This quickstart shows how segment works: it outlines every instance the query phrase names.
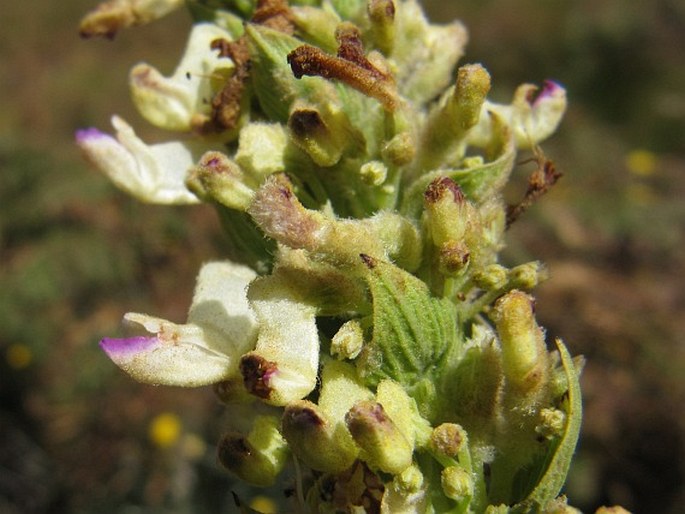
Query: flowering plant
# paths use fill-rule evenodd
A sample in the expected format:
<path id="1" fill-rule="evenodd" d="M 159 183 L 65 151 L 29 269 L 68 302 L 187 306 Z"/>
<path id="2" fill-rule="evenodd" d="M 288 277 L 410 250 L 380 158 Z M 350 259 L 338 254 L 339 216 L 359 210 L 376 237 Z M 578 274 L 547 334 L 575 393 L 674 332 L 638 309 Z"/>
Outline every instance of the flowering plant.
<path id="1" fill-rule="evenodd" d="M 497 262 L 507 226 L 560 176 L 536 145 L 555 131 L 566 108 L 566 93 L 559 84 L 521 85 L 508 105 L 489 102 L 490 75 L 479 63 L 457 66 L 468 36 L 459 21 L 443 26 L 428 23 L 416 0 L 194 0 L 109 0 L 83 18 L 81 34 L 113 36 L 119 29 L 148 22 L 186 4 L 195 21 L 179 68 L 168 78 L 146 63 L 130 70 L 131 95 L 141 114 L 153 125 L 176 133 L 176 140 L 148 146 L 121 117 L 113 117 L 114 137 L 92 128 L 77 132 L 77 142 L 87 158 L 108 175 L 116 185 L 144 202 L 171 204 L 209 203 L 216 209 L 235 250 L 231 260 L 206 263 L 200 271 L 186 323 L 180 324 L 140 313 L 127 313 L 123 319 L 145 335 L 100 342 L 108 356 L 135 379 L 147 383 L 195 387 L 211 384 L 227 407 L 241 413 L 218 444 L 219 461 L 245 482 L 267 487 L 288 471 L 294 478 L 298 512 L 468 513 L 576 512 L 560 494 L 579 434 L 581 415 L 579 376 L 582 360 L 572 358 L 561 340 L 548 350 L 528 292 L 547 275 L 538 261 L 508 268 Z M 507 207 L 501 197 L 519 150 L 533 148 L 539 162 L 523 201 Z"/>

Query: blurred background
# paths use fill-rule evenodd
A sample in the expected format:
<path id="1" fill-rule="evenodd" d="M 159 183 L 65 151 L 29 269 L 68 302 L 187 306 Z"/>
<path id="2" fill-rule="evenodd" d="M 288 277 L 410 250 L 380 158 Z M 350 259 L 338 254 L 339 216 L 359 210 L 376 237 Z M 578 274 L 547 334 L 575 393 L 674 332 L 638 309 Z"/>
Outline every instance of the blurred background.
<path id="1" fill-rule="evenodd" d="M 209 388 L 190 390 L 139 386 L 114 367 L 97 348 L 102 336 L 120 334 L 120 316 L 129 309 L 183 322 L 199 264 L 226 254 L 226 245 L 212 211 L 208 207 L 174 208 L 142 205 L 120 193 L 82 161 L 72 141 L 75 129 L 94 125 L 108 131 L 110 114 L 118 113 L 131 122 L 145 140 L 160 139 L 134 111 L 128 96 L 127 75 L 130 66 L 143 59 L 170 73 L 184 46 L 190 19 L 181 11 L 149 26 L 120 34 L 114 41 L 78 39 L 78 19 L 97 3 L 93 0 L 15 2 L 0 0 L 0 411 L 0 513 L 201 513 L 234 512 L 231 490 L 251 501 L 257 493 L 235 484 L 217 465 L 214 449 L 225 413 Z M 505 259 L 510 264 L 538 258 L 548 265 L 552 279 L 537 289 L 537 313 L 550 339 L 562 336 L 573 353 L 588 357 L 583 377 L 585 412 L 583 435 L 567 488 L 573 504 L 590 513 L 600 504 L 621 504 L 634 512 L 676 514 L 685 506 L 685 241 L 685 4 L 679 0 L 628 2 L 624 0 L 464 0 L 425 3 L 433 20 L 462 19 L 472 35 L 464 62 L 483 62 L 493 77 L 492 99 L 508 103 L 517 84 L 553 78 L 569 89 L 570 109 L 558 134 L 543 149 L 565 175 L 556 187 L 511 228 Z M 510 192 L 512 201 L 521 196 L 533 164 L 521 164 Z"/>

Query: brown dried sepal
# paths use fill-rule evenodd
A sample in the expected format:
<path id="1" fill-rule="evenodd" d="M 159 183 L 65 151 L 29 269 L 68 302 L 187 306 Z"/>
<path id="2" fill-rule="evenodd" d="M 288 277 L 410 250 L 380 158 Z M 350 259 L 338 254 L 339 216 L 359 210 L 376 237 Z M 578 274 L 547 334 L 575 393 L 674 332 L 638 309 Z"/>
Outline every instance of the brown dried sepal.
<path id="1" fill-rule="evenodd" d="M 519 203 L 507 206 L 506 223 L 507 228 L 512 224 L 529 208 L 542 196 L 550 190 L 563 175 L 563 173 L 557 170 L 553 161 L 547 158 L 539 146 L 534 149 L 535 155 L 533 159 L 536 162 L 537 166 L 533 173 L 528 177 L 528 186 L 523 198 Z"/>
<path id="2" fill-rule="evenodd" d="M 250 75 L 251 64 L 247 37 L 243 35 L 235 41 L 220 39 L 212 41 L 211 48 L 219 51 L 219 56 L 229 58 L 233 61 L 235 68 L 233 74 L 229 77 L 221 90 L 213 98 L 211 102 L 212 110 L 211 120 L 202 127 L 203 132 L 220 132 L 233 129 L 237 126 L 240 117 L 241 107 L 241 100 Z M 291 35 L 294 31 L 293 15 L 286 0 L 260 0 L 251 20 L 252 23 L 262 25 Z"/>
<path id="3" fill-rule="evenodd" d="M 229 41 L 225 39 L 217 39 L 211 42 L 211 50 L 217 50 L 220 57 L 230 58 L 234 64 L 234 71 L 222 88 L 212 99 L 211 104 L 212 110 L 211 119 L 201 127 L 201 132 L 220 132 L 233 129 L 237 126 L 240 116 L 241 101 L 246 84 L 249 79 L 250 61 L 247 39 L 243 36 L 235 41 Z"/>
<path id="4" fill-rule="evenodd" d="M 251 23 L 259 24 L 290 35 L 294 33 L 295 26 L 294 23 L 294 17 L 289 7 L 287 0 L 260 0 L 257 4 L 256 8 L 251 19 Z"/>
<path id="5" fill-rule="evenodd" d="M 387 111 L 395 111 L 399 100 L 393 77 L 375 65 L 365 56 L 359 30 L 353 25 L 349 23 L 342 23 L 335 34 L 339 44 L 337 55 L 333 56 L 316 47 L 304 44 L 293 51 L 286 57 L 295 77 L 299 79 L 303 76 L 317 76 L 328 79 L 338 80 L 380 102 Z"/>
<path id="6" fill-rule="evenodd" d="M 318 489 L 321 502 L 331 504 L 338 511 L 345 512 L 351 505 L 363 507 L 363 512 L 376 514 L 380 513 L 382 497 L 385 491 L 383 481 L 364 462 L 357 460 L 351 468 L 337 475 L 327 475 L 322 478 Z"/>

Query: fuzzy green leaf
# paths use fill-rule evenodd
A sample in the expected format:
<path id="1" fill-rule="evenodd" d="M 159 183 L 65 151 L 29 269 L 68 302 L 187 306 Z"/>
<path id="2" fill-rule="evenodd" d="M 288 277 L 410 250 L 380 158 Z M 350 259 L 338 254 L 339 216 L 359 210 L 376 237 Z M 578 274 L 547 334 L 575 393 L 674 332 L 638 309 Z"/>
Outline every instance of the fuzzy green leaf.
<path id="1" fill-rule="evenodd" d="M 566 376 L 568 386 L 567 397 L 565 401 L 567 420 L 564 431 L 557 443 L 550 448 L 546 461 L 547 465 L 543 467 L 536 486 L 524 500 L 512 508 L 512 512 L 519 514 L 542 511 L 546 505 L 557 497 L 565 481 L 579 436 L 582 417 L 581 391 L 579 381 L 579 373 L 575 366 L 572 358 L 568 351 L 561 341 L 557 339 L 557 344 L 561 359 L 561 364 Z"/>
<path id="2" fill-rule="evenodd" d="M 456 338 L 456 319 L 454 307 L 450 300 L 433 297 L 425 283 L 411 274 L 389 263 L 368 258 L 366 262 L 368 267 L 367 280 L 373 301 L 373 339 L 363 351 L 359 361 L 360 373 L 370 385 L 375 385 L 384 378 L 390 378 L 402 384 L 411 395 L 423 393 L 420 384 L 423 377 L 433 381 L 440 372 L 447 349 L 453 345 Z"/>

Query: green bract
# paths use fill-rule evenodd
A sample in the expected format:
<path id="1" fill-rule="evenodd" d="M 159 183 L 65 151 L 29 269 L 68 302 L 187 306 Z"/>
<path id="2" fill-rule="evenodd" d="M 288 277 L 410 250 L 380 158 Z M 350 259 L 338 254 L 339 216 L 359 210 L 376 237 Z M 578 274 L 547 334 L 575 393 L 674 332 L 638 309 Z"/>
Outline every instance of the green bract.
<path id="1" fill-rule="evenodd" d="M 134 104 L 151 124 L 183 134 L 176 141 L 148 146 L 120 118 L 114 118 L 116 138 L 91 128 L 78 133 L 77 142 L 87 157 L 111 177 L 116 185 L 142 200 L 155 203 L 207 203 L 215 207 L 234 246 L 231 261 L 210 263 L 202 268 L 186 325 L 130 312 L 124 318 L 149 332 L 139 337 L 103 340 L 102 347 L 115 362 L 136 378 L 150 383 L 192 386 L 214 384 L 226 406 L 238 413 L 219 445 L 219 460 L 240 478 L 257 486 L 272 486 L 280 475 L 291 473 L 303 494 L 283 512 L 453 513 L 574 512 L 559 496 L 577 440 L 580 423 L 579 361 L 574 361 L 560 341 L 551 352 L 535 319 L 529 290 L 547 275 L 537 261 L 508 269 L 497 261 L 507 226 L 558 177 L 550 163 L 542 160 L 536 145 L 555 131 L 566 107 L 565 89 L 555 83 L 519 86 L 509 106 L 487 100 L 492 78 L 481 64 L 457 65 L 468 37 L 462 24 L 432 25 L 414 0 L 259 0 L 191 0 L 186 3 L 196 22 L 180 65 L 168 78 L 146 63 L 137 65 L 130 74 Z M 160 17 L 182 2 L 110 1 L 83 19 L 83 35 L 113 35 L 120 29 Z M 541 165 L 521 206 L 508 210 L 501 196 L 520 148 L 535 148 Z"/>

